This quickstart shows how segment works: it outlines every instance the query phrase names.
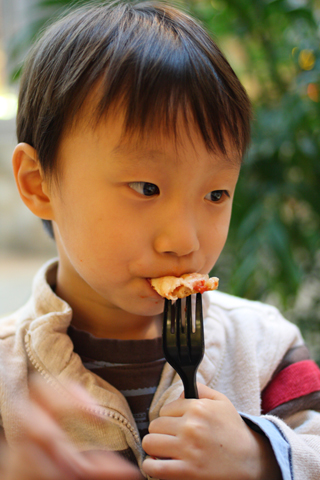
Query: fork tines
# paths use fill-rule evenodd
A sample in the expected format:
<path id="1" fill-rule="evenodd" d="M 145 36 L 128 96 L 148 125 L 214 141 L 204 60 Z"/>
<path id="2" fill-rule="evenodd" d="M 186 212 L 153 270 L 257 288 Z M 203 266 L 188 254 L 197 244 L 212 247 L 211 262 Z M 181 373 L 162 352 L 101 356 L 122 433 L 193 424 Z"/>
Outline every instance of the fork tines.
<path id="1" fill-rule="evenodd" d="M 191 296 L 186 297 L 185 316 L 185 322 L 183 322 L 183 314 L 181 300 L 180 298 L 174 303 L 166 299 L 165 304 L 163 324 L 163 349 L 166 359 L 179 375 L 183 381 L 185 393 L 185 398 L 198 398 L 196 383 L 196 372 L 204 354 L 204 337 L 203 326 L 202 303 L 202 298 L 200 292 L 196 296 L 195 321 L 193 324 L 192 305 Z"/>

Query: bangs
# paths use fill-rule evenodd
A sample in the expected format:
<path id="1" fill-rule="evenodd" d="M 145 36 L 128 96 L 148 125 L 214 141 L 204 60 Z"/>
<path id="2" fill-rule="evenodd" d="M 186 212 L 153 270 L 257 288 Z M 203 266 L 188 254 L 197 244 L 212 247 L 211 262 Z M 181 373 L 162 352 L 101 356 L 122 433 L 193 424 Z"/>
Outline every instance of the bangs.
<path id="1" fill-rule="evenodd" d="M 32 49 L 25 65 L 21 81 L 17 119 L 17 140 L 32 145 L 37 151 L 44 173 L 55 174 L 58 148 L 63 135 L 81 116 L 81 110 L 87 100 L 91 103 L 94 114 L 93 123 L 119 108 L 125 113 L 125 132 L 147 134 L 151 131 L 177 135 L 177 119 L 182 113 L 187 129 L 190 123 L 198 128 L 207 148 L 213 151 L 217 149 L 226 154 L 226 142 L 237 150 L 241 158 L 248 146 L 250 139 L 251 106 L 245 90 L 220 50 L 204 29 L 189 16 L 163 3 L 152 2 L 130 3 L 117 3 L 82 7 L 69 14 L 46 30 Z"/>
<path id="2" fill-rule="evenodd" d="M 86 79 L 82 78 L 80 91 L 74 95 L 75 99 L 73 117 L 77 114 L 79 108 L 85 100 L 84 94 L 92 88 L 93 79 L 99 78 L 99 94 L 95 114 L 97 122 L 112 110 L 112 115 L 119 107 L 125 114 L 125 133 L 138 133 L 142 136 L 154 132 L 177 135 L 177 116 L 182 114 L 187 129 L 191 121 L 198 128 L 208 150 L 214 151 L 218 148 L 221 152 L 226 153 L 226 138 L 242 157 L 250 141 L 250 125 L 251 111 L 250 102 L 245 91 L 222 53 L 208 35 L 191 18 L 169 7 L 157 7 L 146 2 L 140 7 L 136 5 L 133 12 L 128 8 L 123 8 L 121 18 L 113 32 L 108 32 L 108 39 L 101 37 L 98 49 L 100 59 L 95 62 Z M 100 66 L 104 64 L 103 73 Z"/>

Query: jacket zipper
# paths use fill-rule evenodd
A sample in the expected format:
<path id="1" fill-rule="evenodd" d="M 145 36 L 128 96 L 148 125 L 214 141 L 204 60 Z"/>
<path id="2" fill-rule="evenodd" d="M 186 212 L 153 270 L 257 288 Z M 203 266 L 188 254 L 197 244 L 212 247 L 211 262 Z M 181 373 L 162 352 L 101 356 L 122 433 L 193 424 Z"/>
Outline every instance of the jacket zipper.
<path id="1" fill-rule="evenodd" d="M 75 402 L 72 398 L 70 399 L 80 408 L 84 411 L 100 416 L 107 417 L 111 418 L 122 424 L 129 430 L 133 437 L 136 445 L 139 458 L 138 459 L 139 466 L 141 466 L 142 456 L 142 449 L 141 445 L 140 438 L 135 429 L 123 415 L 117 412 L 111 410 L 107 408 L 100 408 L 88 407 L 79 402 Z M 49 385 L 57 391 L 65 396 L 69 396 L 66 390 L 62 388 L 54 378 L 49 375 L 37 362 L 31 351 L 31 349 L 28 340 L 28 334 L 26 334 L 25 339 L 26 352 L 34 368 L 36 369 Z"/>

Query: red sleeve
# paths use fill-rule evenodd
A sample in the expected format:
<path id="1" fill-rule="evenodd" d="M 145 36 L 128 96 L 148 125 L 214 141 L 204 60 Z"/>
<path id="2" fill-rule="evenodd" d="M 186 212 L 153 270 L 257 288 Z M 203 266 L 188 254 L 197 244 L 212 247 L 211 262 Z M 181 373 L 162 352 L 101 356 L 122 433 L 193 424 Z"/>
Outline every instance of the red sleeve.
<path id="1" fill-rule="evenodd" d="M 276 374 L 262 392 L 262 414 L 270 413 L 273 410 L 282 405 L 297 399 L 301 399 L 303 397 L 310 398 L 310 394 L 316 392 L 320 392 L 320 369 L 314 361 L 307 359 L 292 364 L 286 367 Z M 302 406 L 299 410 L 306 409 Z"/>

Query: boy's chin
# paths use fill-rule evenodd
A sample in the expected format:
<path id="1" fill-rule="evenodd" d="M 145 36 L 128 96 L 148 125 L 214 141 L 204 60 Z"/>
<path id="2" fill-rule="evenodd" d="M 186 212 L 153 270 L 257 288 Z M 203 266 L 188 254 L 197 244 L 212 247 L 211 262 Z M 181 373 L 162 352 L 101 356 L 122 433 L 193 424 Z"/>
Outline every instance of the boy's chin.
<path id="1" fill-rule="evenodd" d="M 160 296 L 159 299 L 142 298 L 133 305 L 128 306 L 127 311 L 135 315 L 142 316 L 154 316 L 162 314 L 164 310 L 164 300 Z"/>

